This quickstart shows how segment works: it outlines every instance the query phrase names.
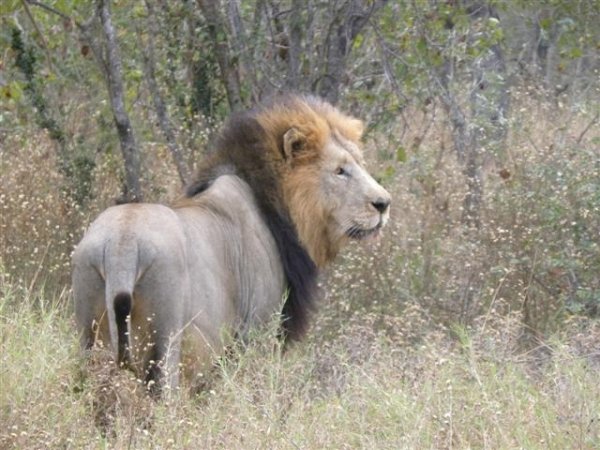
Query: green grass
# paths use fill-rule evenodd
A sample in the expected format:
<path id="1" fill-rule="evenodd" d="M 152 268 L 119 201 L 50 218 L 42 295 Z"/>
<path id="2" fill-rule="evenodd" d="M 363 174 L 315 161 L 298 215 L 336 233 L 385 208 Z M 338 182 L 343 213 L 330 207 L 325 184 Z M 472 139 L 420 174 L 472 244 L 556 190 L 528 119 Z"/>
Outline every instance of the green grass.
<path id="1" fill-rule="evenodd" d="M 184 389 L 168 401 L 152 401 L 126 371 L 118 370 L 100 351 L 84 375 L 66 297 L 49 299 L 20 287 L 3 277 L 0 310 L 1 376 L 0 405 L 0 448 L 446 448 L 526 448 L 531 449 L 600 448 L 600 383 L 596 382 L 600 363 L 589 338 L 600 338 L 599 324 L 590 320 L 575 324 L 576 332 L 556 336 L 526 351 L 519 349 L 520 322 L 512 317 L 494 317 L 471 329 L 456 328 L 453 334 L 437 330 L 428 332 L 417 345 L 409 346 L 394 336 L 375 332 L 368 322 L 347 325 L 338 336 L 325 339 L 315 335 L 283 356 L 273 349 L 273 332 L 260 333 L 249 347 L 219 365 L 210 388 L 197 396 Z"/>

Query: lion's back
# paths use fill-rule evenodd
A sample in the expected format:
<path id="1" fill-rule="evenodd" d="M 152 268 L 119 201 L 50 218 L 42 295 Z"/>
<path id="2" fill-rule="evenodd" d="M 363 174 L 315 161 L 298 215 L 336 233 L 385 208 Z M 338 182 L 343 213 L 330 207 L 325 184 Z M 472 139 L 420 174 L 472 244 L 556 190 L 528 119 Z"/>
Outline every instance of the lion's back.
<path id="1" fill-rule="evenodd" d="M 238 322 L 251 322 L 256 318 L 265 321 L 272 313 L 275 305 L 279 305 L 285 284 L 285 277 L 276 243 L 256 203 L 255 197 L 248 184 L 235 175 L 223 175 L 215 180 L 209 189 L 195 198 L 186 199 L 175 208 L 188 234 L 189 248 L 188 268 L 193 277 L 191 281 L 192 288 L 198 294 L 191 297 L 198 299 L 204 297 L 215 298 L 225 296 L 222 302 L 212 302 L 207 308 L 213 308 L 217 304 L 229 303 L 239 316 Z"/>

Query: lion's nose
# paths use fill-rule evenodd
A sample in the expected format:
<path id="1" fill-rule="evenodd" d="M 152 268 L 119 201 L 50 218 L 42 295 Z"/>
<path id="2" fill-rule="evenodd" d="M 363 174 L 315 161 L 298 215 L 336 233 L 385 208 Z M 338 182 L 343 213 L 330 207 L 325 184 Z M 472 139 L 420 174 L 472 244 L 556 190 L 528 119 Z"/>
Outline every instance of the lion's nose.
<path id="1" fill-rule="evenodd" d="M 390 199 L 378 198 L 378 199 L 372 202 L 373 207 L 380 213 L 382 214 L 386 211 L 390 204 Z"/>

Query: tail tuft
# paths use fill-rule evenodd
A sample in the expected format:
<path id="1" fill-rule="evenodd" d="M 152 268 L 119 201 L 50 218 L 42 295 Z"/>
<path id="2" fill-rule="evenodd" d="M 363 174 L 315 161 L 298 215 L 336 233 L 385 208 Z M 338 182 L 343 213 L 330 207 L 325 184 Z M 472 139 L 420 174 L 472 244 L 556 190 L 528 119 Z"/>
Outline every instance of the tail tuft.
<path id="1" fill-rule="evenodd" d="M 130 315 L 132 307 L 132 299 L 131 294 L 124 292 L 120 292 L 114 298 L 113 305 L 115 313 L 115 318 L 118 334 L 118 364 L 129 364 L 129 347 L 127 331 L 128 331 L 127 318 Z"/>

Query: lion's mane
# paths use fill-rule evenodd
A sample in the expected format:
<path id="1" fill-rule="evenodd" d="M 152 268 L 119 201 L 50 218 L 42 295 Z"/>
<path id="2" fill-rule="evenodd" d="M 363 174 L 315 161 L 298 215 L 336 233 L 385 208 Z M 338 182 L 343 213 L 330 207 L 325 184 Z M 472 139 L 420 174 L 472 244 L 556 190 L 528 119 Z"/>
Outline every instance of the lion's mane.
<path id="1" fill-rule="evenodd" d="M 199 169 L 195 178 L 186 190 L 185 198 L 179 201 L 183 204 L 190 204 L 208 188 L 215 179 L 224 174 L 235 174 L 248 183 L 277 246 L 288 285 L 288 294 L 282 310 L 282 337 L 296 340 L 303 335 L 307 327 L 309 313 L 313 309 L 317 292 L 318 268 L 332 260 L 338 252 L 340 243 L 332 241 L 324 230 L 324 206 L 317 196 L 317 172 L 314 168 L 333 129 L 349 140 L 358 142 L 363 130 L 362 122 L 343 114 L 330 105 L 315 97 L 287 95 L 272 100 L 256 109 L 233 115 L 227 122 L 216 143 L 214 151 Z M 283 146 L 283 136 L 291 128 L 298 129 L 305 138 L 305 148 L 300 156 L 294 160 L 293 167 L 286 161 Z"/>

